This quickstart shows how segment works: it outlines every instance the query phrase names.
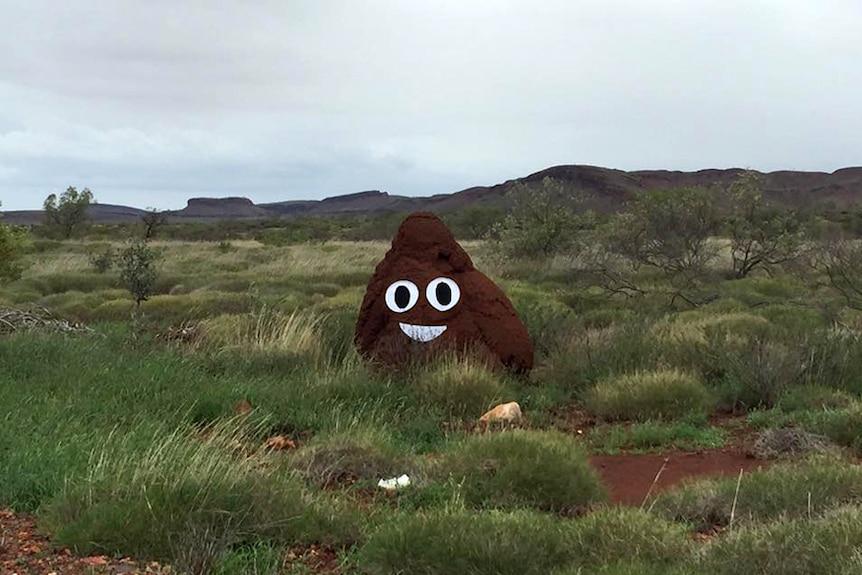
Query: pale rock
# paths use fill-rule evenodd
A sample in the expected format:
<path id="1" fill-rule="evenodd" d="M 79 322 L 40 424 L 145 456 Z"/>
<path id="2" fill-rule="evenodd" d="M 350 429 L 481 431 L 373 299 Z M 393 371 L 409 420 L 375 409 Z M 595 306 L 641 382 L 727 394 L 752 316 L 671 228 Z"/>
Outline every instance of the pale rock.
<path id="1" fill-rule="evenodd" d="M 522 419 L 522 412 L 520 406 L 516 401 L 502 404 L 496 406 L 481 416 L 479 420 L 480 425 L 484 427 L 493 422 L 499 422 L 507 425 L 520 422 Z"/>

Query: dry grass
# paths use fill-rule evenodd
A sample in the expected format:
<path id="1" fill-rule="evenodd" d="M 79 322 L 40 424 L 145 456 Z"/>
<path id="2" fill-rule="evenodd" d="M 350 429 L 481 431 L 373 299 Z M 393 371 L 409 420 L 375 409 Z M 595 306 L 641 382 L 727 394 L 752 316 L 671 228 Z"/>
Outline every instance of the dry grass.
<path id="1" fill-rule="evenodd" d="M 319 329 L 323 316 L 301 311 L 286 313 L 269 309 L 264 309 L 251 315 L 225 315 L 202 321 L 202 344 L 228 350 L 255 353 L 283 353 L 318 359 L 322 353 L 322 345 Z"/>
<path id="2" fill-rule="evenodd" d="M 671 342 L 705 343 L 707 330 L 714 328 L 722 328 L 727 330 L 732 343 L 743 343 L 747 340 L 752 328 L 768 325 L 768 320 L 760 316 L 744 312 L 736 312 L 716 314 L 705 313 L 700 311 L 681 312 L 674 317 L 661 320 L 655 324 L 650 331 L 657 337 L 663 340 Z"/>

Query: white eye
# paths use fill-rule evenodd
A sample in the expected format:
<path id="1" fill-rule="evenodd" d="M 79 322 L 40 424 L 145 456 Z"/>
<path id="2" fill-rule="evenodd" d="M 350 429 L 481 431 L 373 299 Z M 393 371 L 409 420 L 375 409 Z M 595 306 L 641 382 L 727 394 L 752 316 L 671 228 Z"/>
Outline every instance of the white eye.
<path id="1" fill-rule="evenodd" d="M 426 297 L 428 302 L 437 310 L 443 312 L 450 310 L 460 301 L 460 289 L 458 285 L 454 280 L 443 277 L 438 277 L 430 282 L 426 289 Z"/>
<path id="2" fill-rule="evenodd" d="M 405 312 L 412 308 L 417 302 L 419 297 L 419 290 L 415 283 L 408 280 L 399 280 L 394 282 L 387 288 L 385 296 L 385 301 L 388 308 L 393 311 L 399 313 Z"/>

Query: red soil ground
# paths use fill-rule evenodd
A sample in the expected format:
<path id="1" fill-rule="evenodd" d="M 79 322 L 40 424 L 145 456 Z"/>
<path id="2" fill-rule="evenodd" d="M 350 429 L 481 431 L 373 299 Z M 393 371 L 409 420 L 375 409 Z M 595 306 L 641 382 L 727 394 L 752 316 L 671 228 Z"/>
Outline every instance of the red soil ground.
<path id="1" fill-rule="evenodd" d="M 600 475 L 608 489 L 610 501 L 623 505 L 640 506 L 648 496 L 677 485 L 690 478 L 721 475 L 728 476 L 737 476 L 742 468 L 745 473 L 764 467 L 768 462 L 752 458 L 737 446 L 719 449 L 705 450 L 694 452 L 670 452 L 659 454 L 636 454 L 600 455 L 591 457 L 591 464 Z"/>

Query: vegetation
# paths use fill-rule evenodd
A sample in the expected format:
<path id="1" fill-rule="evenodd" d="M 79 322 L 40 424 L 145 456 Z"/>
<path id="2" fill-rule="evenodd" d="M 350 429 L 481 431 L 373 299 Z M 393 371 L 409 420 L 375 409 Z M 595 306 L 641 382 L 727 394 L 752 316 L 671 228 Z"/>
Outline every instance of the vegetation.
<path id="1" fill-rule="evenodd" d="M 457 233 L 493 237 L 462 242 L 476 263 L 508 293 L 535 342 L 536 367 L 527 378 L 503 374 L 470 357 L 449 357 L 391 375 L 366 364 L 353 349 L 353 330 L 364 287 L 402 215 L 213 224 L 163 224 L 149 243 L 124 243 L 142 234 L 141 225 L 74 227 L 73 240 L 41 227 L 26 232 L 0 225 L 0 269 L 15 269 L 0 283 L 0 308 L 43 306 L 60 319 L 91 325 L 92 331 L 47 332 L 36 325 L 17 330 L 0 323 L 0 507 L 37 515 L 42 529 L 78 553 L 127 555 L 171 562 L 179 573 L 311 573 L 298 557 L 322 548 L 333 556 L 341 573 L 552 573 L 556 574 L 841 573 L 858 571 L 862 478 L 857 464 L 862 438 L 862 264 L 858 241 L 764 208 L 755 182 L 743 180 L 731 191 L 682 190 L 636 198 L 620 216 L 557 211 L 550 201 L 545 219 L 525 217 L 526 204 L 505 215 L 488 210 L 449 216 Z M 764 462 L 761 470 L 653 491 L 641 510 L 606 504 L 613 496 L 589 462 L 596 455 L 740 447 L 740 438 L 772 430 L 797 430 L 829 439 L 824 455 Z M 475 423 L 484 410 L 503 401 L 518 401 L 525 416 L 516 428 L 482 432 Z M 411 486 L 387 492 L 377 481 L 409 475 Z M 140 310 L 139 325 L 129 326 L 130 293 Z M 554 239 L 528 246 L 542 226 Z"/>
<path id="2" fill-rule="evenodd" d="M 70 239 L 75 231 L 83 227 L 89 218 L 88 209 L 94 198 L 92 193 L 87 187 L 80 192 L 74 187 L 69 186 L 58 198 L 56 194 L 50 194 L 44 202 L 43 207 L 45 214 L 45 223 L 49 230 L 56 230 L 56 234 L 65 239 Z"/>
<path id="3" fill-rule="evenodd" d="M 120 279 L 133 297 L 137 308 L 152 295 L 156 280 L 156 272 L 153 264 L 157 258 L 157 253 L 145 243 L 135 242 L 123 249 L 119 254 Z"/>
<path id="4" fill-rule="evenodd" d="M 20 277 L 22 271 L 20 261 L 24 247 L 26 243 L 26 237 L 24 233 L 8 225 L 4 224 L 0 220 L 0 282 L 10 280 L 14 280 Z"/>

